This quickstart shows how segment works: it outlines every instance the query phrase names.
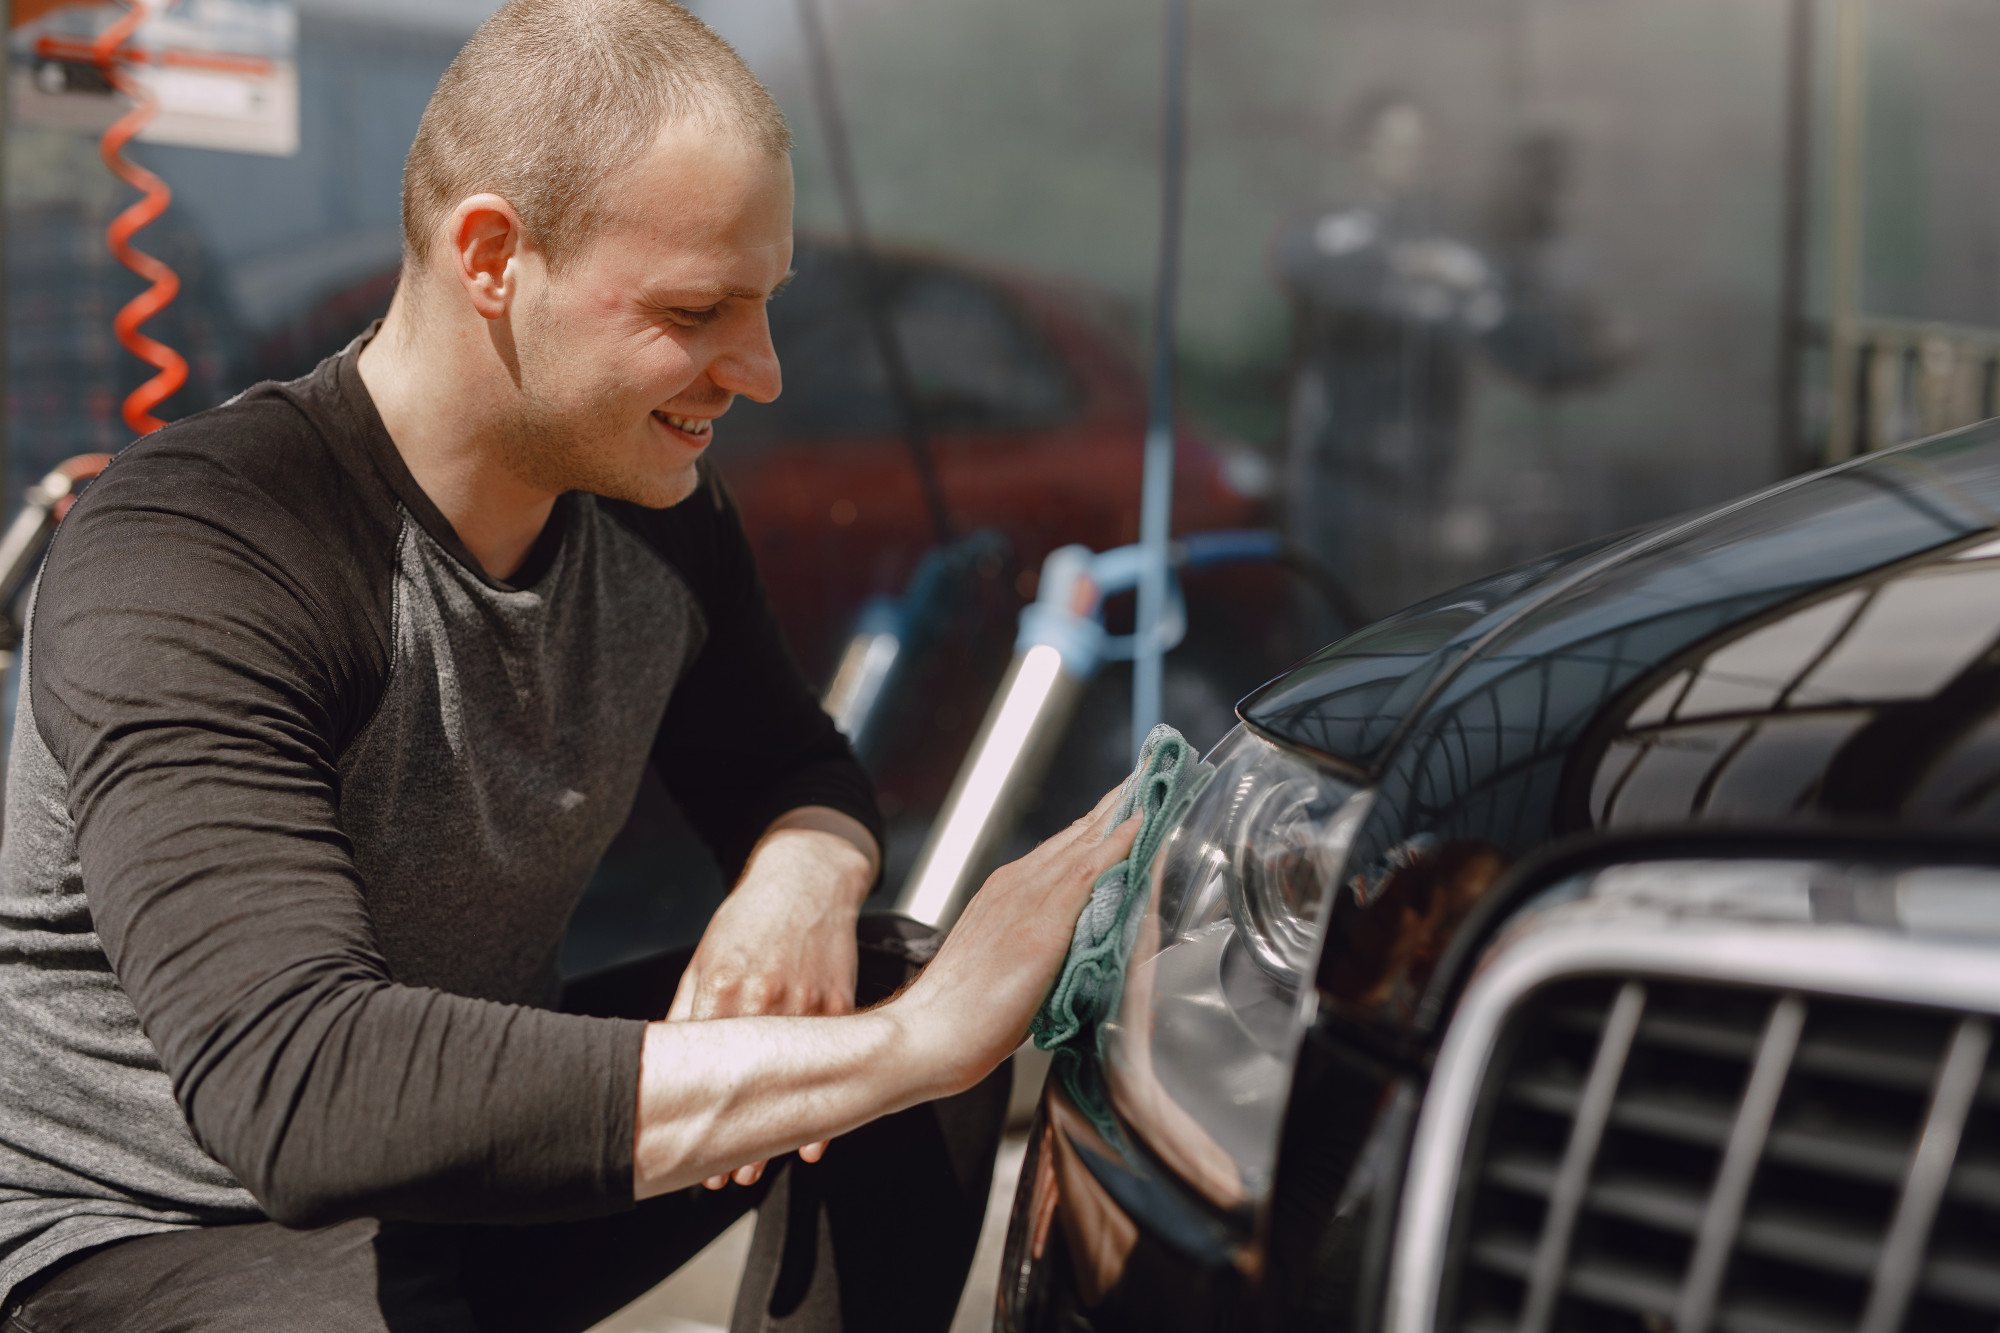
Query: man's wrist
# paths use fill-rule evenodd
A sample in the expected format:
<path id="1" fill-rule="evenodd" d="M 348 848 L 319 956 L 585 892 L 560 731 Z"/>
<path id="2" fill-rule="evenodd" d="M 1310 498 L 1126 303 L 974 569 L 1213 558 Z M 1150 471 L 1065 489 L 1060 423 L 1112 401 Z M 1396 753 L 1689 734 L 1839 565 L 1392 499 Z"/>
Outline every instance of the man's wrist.
<path id="1" fill-rule="evenodd" d="M 875 883 L 879 861 L 871 835 L 855 820 L 823 807 L 808 807 L 789 812 L 772 822 L 751 852 L 738 888 L 752 881 L 783 885 L 787 896 L 805 895 L 824 909 L 858 918 L 860 907 Z"/>
<path id="2" fill-rule="evenodd" d="M 754 879 L 769 887 L 782 885 L 784 893 L 795 900 L 804 894 L 822 907 L 856 916 L 874 881 L 873 868 L 857 847 L 834 835 L 806 829 L 783 829 L 767 833 L 752 852 L 738 887 Z"/>
<path id="3" fill-rule="evenodd" d="M 714 1174 L 849 1131 L 866 1122 L 943 1094 L 938 1061 L 919 1058 L 912 1032 L 932 1033 L 931 1024 L 913 1024 L 892 1005 L 840 1017 L 797 1020 L 781 1017 L 724 1020 L 716 1024 L 650 1023 L 644 1033 L 634 1146 L 634 1193 L 639 1199 L 688 1186 Z M 813 1024 L 809 1037 L 797 1024 Z"/>
<path id="4" fill-rule="evenodd" d="M 830 835 L 850 845 L 860 856 L 865 866 L 863 896 L 880 872 L 881 852 L 873 835 L 866 826 L 852 816 L 828 806 L 813 805 L 794 808 L 768 824 L 763 836 L 767 838 L 785 831 L 804 831 Z"/>
<path id="5" fill-rule="evenodd" d="M 989 1070 L 966 1068 L 964 1043 L 954 1040 L 949 1025 L 924 988 L 912 986 L 872 1012 L 893 1025 L 898 1066 L 909 1084 L 903 1095 L 907 1105 L 936 1100 L 962 1092 L 974 1084 Z"/>

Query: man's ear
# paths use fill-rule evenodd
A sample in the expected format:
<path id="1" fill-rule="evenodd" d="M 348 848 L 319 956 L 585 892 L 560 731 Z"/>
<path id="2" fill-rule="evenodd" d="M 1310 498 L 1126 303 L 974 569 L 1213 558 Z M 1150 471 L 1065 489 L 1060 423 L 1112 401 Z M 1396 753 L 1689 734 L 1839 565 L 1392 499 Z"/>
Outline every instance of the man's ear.
<path id="1" fill-rule="evenodd" d="M 488 321 L 505 317 L 518 290 L 520 254 L 524 239 L 522 224 L 512 205 L 496 194 L 480 194 L 462 200 L 447 219 L 445 240 L 452 269 L 476 311 Z"/>

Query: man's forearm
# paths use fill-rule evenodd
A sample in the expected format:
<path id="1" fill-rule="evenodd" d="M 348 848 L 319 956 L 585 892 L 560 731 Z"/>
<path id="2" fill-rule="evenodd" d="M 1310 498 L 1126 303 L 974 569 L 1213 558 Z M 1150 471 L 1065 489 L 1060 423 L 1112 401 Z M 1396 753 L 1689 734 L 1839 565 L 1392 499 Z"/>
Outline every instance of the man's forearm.
<path id="1" fill-rule="evenodd" d="M 879 871 L 879 849 L 871 832 L 856 819 L 828 807 L 808 806 L 794 809 L 771 823 L 750 855 L 743 876 L 711 922 L 666 1015 L 671 1020 L 719 1020 L 755 1015 L 786 1016 L 839 1015 L 852 1010 L 857 967 L 854 931 L 860 908 Z M 752 1184 L 764 1165 L 762 1158 L 734 1167 L 739 1183 Z M 814 1160 L 824 1145 L 811 1140 L 803 1155 Z M 707 1179 L 713 1189 L 727 1184 L 727 1174 Z"/>
<path id="2" fill-rule="evenodd" d="M 987 879 L 937 956 L 908 988 L 886 1004 L 860 1014 L 808 1017 L 761 1016 L 650 1024 L 644 1035 L 634 1149 L 635 1194 L 643 1199 L 843 1133 L 880 1116 L 969 1088 L 1006 1058 L 1025 1036 L 1031 1016 L 1053 982 L 1081 909 L 1099 875 L 1128 853 L 1139 823 L 1136 816 L 1106 836 L 1101 823 L 1119 796 L 1114 788 L 1088 816 Z"/>
<path id="3" fill-rule="evenodd" d="M 804 832 L 828 835 L 849 844 L 866 865 L 857 864 L 838 851 L 828 859 L 848 887 L 858 890 L 857 897 L 865 896 L 880 870 L 880 849 L 867 827 L 851 816 L 827 806 L 804 806 L 789 811 L 772 822 L 752 852 L 749 863 L 754 864 L 759 853 L 778 835 L 789 832 Z"/>
<path id="4" fill-rule="evenodd" d="M 634 1165 L 635 1196 L 643 1198 L 689 1186 L 706 1178 L 849 1131 L 884 1114 L 960 1090 L 965 1071 L 947 1055 L 927 1057 L 921 1049 L 926 1026 L 894 1003 L 854 1016 L 793 1018 L 763 1017 L 649 1025 L 644 1038 Z"/>

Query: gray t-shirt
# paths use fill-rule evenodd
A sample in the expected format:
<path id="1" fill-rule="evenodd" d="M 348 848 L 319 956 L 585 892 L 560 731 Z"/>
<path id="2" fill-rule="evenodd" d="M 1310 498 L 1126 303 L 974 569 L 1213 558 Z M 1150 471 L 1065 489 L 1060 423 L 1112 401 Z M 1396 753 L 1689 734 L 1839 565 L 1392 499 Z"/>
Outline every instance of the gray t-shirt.
<path id="1" fill-rule="evenodd" d="M 310 1226 L 357 1216 L 447 1221 L 530 1221 L 597 1214 L 629 1206 L 641 1024 L 554 1013 L 556 953 L 569 915 L 651 761 L 728 870 L 785 809 L 827 804 L 877 826 L 867 779 L 801 679 L 769 614 L 735 510 L 711 472 L 691 500 L 665 511 L 568 494 L 512 585 L 487 579 L 404 468 L 355 370 L 358 344 L 302 380 L 258 389 L 134 444 L 91 487 L 58 530 L 32 609 L 0 850 L 0 1294 L 68 1253 L 161 1229 L 263 1219 Z"/>

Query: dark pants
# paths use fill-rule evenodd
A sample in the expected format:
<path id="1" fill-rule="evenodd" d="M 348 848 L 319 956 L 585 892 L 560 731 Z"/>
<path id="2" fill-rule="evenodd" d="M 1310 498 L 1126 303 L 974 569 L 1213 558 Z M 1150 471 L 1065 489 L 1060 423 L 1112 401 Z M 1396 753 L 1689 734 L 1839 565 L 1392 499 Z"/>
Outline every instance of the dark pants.
<path id="1" fill-rule="evenodd" d="M 732 1324 L 732 1330 L 847 1330 L 854 1333 L 947 1329 L 977 1242 L 1009 1089 L 1005 1066 L 970 1092 L 884 1118 L 836 1140 L 818 1164 L 776 1160 L 757 1186 L 689 1190 L 648 1200 L 629 1211 L 581 1223 L 442 1226 L 361 1220 L 299 1232 L 269 1222 L 209 1227 L 142 1237 L 87 1252 L 19 1291 L 0 1333 L 550 1333 L 586 1329 L 658 1283 L 754 1206 L 760 1213 Z M 565 1008 L 605 1016 L 650 1017 L 664 1013 L 690 953 L 683 950 L 578 981 L 565 992 Z M 908 965 L 892 940 L 862 947 L 859 1003 L 883 999 L 907 978 Z"/>

